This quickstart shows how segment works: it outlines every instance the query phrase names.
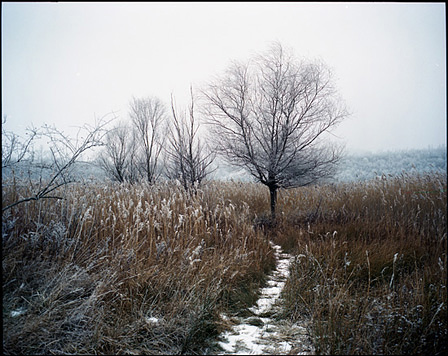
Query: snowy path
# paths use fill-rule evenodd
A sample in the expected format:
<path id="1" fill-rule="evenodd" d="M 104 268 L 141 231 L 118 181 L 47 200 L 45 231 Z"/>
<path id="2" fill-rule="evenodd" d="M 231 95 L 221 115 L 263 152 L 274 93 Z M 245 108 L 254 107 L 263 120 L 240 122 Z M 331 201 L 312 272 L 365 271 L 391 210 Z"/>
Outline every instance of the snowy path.
<path id="1" fill-rule="evenodd" d="M 284 286 L 289 273 L 289 266 L 292 256 L 283 252 L 280 246 L 271 243 L 274 249 L 277 261 L 277 267 L 275 271 L 268 276 L 267 287 L 261 289 L 261 294 L 256 306 L 249 309 L 255 316 L 244 318 L 230 318 L 234 324 L 231 331 L 223 333 L 219 339 L 219 345 L 224 351 L 219 354 L 313 354 L 313 349 L 309 340 L 306 329 L 303 325 L 293 324 L 285 320 L 275 320 L 275 316 L 279 311 L 279 306 L 275 303 L 279 297 Z M 225 315 L 223 318 L 228 319 Z"/>

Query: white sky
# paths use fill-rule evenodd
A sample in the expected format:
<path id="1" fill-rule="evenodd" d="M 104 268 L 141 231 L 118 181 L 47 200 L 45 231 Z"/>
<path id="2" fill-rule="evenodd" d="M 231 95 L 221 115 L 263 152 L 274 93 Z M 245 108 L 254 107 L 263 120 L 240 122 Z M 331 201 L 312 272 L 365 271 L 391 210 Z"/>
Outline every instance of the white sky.
<path id="1" fill-rule="evenodd" d="M 232 60 L 247 60 L 253 53 L 266 51 L 272 41 L 278 40 L 286 47 L 292 48 L 298 57 L 322 59 L 333 69 L 341 95 L 353 114 L 335 132 L 345 142 L 348 151 L 381 151 L 446 145 L 446 23 L 444 3 L 297 3 L 291 2 L 229 3 L 8 3 L 2 2 L 2 116 L 8 115 L 7 128 L 22 135 L 26 126 L 49 123 L 69 132 L 71 126 L 84 124 L 115 110 L 124 119 L 127 115 L 129 102 L 132 96 L 157 96 L 168 104 L 172 92 L 180 104 L 188 98 L 190 85 L 198 87 L 224 71 Z"/>

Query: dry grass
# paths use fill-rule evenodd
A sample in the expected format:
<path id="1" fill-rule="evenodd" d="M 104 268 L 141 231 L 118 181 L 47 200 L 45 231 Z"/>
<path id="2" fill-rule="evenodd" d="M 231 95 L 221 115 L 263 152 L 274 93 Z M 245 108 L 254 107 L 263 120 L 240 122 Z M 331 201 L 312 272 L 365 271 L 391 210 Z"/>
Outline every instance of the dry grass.
<path id="1" fill-rule="evenodd" d="M 255 201 L 251 195 L 260 195 L 256 186 L 233 183 L 208 185 L 194 195 L 187 194 L 179 185 L 168 183 L 155 186 L 133 185 L 72 186 L 65 192 L 66 200 L 45 200 L 20 205 L 3 215 L 3 347 L 5 353 L 46 354 L 76 353 L 83 354 L 122 354 L 201 353 L 207 340 L 218 332 L 219 311 L 236 311 L 251 305 L 265 274 L 275 264 L 272 251 L 264 236 L 252 226 L 253 215 L 246 201 Z M 27 188 L 3 183 L 3 206 L 27 193 Z"/>
<path id="2" fill-rule="evenodd" d="M 446 175 L 434 174 L 380 179 L 365 183 L 331 185 L 301 188 L 279 192 L 278 219 L 276 226 L 268 225 L 268 191 L 261 185 L 245 183 L 209 183 L 194 194 L 188 194 L 178 185 L 170 183 L 155 185 L 74 185 L 66 188 L 64 200 L 44 200 L 19 205 L 2 216 L 3 273 L 3 353 L 50 354 L 170 354 L 207 352 L 208 340 L 220 331 L 219 313 L 224 311 L 229 314 L 243 311 L 256 300 L 258 287 L 263 284 L 265 273 L 274 267 L 274 257 L 266 238 L 274 238 L 285 250 L 296 255 L 283 296 L 286 317 L 294 321 L 310 317 L 316 352 L 324 354 L 398 354 L 405 353 L 446 354 L 447 334 Z M 3 207 L 26 194 L 30 187 L 3 181 Z"/>
<path id="3" fill-rule="evenodd" d="M 317 352 L 323 354 L 447 354 L 447 249 L 447 210 L 446 175 L 433 174 L 421 176 L 403 176 L 393 179 L 384 177 L 367 183 L 332 186 L 303 188 L 288 192 L 283 197 L 283 225 L 277 233 L 277 239 L 295 253 L 296 257 L 291 269 L 291 275 L 283 294 L 287 316 L 294 320 L 299 320 L 305 315 L 312 318 L 311 330 Z"/>

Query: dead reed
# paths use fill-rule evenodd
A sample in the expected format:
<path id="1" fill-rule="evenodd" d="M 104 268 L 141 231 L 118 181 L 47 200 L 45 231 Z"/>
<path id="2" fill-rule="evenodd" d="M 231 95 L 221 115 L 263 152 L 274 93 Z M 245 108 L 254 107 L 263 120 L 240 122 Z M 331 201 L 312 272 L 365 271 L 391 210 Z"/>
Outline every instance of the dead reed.
<path id="1" fill-rule="evenodd" d="M 205 341 L 219 332 L 219 311 L 232 312 L 248 307 L 256 300 L 256 293 L 267 271 L 274 266 L 273 252 L 263 234 L 252 227 L 252 215 L 247 202 L 259 193 L 255 186 L 235 183 L 209 184 L 191 195 L 174 182 L 156 185 L 75 185 L 67 188 L 64 200 L 44 200 L 22 204 L 3 214 L 2 225 L 3 263 L 3 347 L 5 353 L 46 354 L 50 353 L 111 354 L 144 353 L 148 354 L 199 353 L 206 345 Z M 29 193 L 30 186 L 3 183 L 3 206 Z"/>
<path id="2" fill-rule="evenodd" d="M 277 239 L 293 251 L 296 257 L 283 295 L 287 316 L 296 321 L 305 316 L 312 318 L 311 328 L 317 353 L 325 354 L 445 354 L 447 350 L 447 242 L 447 187 L 445 174 L 432 174 L 413 176 L 403 174 L 399 177 L 382 177 L 366 183 L 330 185 L 297 189 L 283 194 L 282 199 L 283 218 L 282 226 L 277 233 Z"/>
<path id="3" fill-rule="evenodd" d="M 230 182 L 210 182 L 194 194 L 173 183 L 125 185 L 107 184 L 69 185 L 63 193 L 65 200 L 47 199 L 16 206 L 2 215 L 3 335 L 3 353 L 48 354 L 146 354 L 207 353 L 208 341 L 221 330 L 219 312 L 236 313 L 251 305 L 267 271 L 274 267 L 274 257 L 268 242 L 270 238 L 296 257 L 283 293 L 285 316 L 294 321 L 311 317 L 310 328 L 316 351 L 322 354 L 445 354 L 447 341 L 446 243 L 447 237 L 446 174 L 410 175 L 403 174 L 399 177 L 382 177 L 369 182 L 306 187 L 279 192 L 278 220 L 275 226 L 266 223 L 269 210 L 267 189 L 257 184 Z M 29 194 L 31 188 L 16 181 L 3 181 L 3 206 Z"/>

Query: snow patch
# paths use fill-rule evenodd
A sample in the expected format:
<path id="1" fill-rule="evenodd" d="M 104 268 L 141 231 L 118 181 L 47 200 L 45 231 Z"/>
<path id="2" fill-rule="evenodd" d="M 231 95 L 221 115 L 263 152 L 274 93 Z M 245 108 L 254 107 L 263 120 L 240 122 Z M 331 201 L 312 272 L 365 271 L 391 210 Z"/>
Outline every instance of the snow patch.
<path id="1" fill-rule="evenodd" d="M 295 347 L 294 351 L 301 354 L 311 354 L 314 352 L 312 346 L 307 342 L 308 336 L 306 330 L 303 326 L 289 323 L 286 321 L 277 321 L 270 317 L 261 317 L 267 312 L 271 312 L 275 315 L 276 303 L 284 286 L 289 273 L 289 266 L 293 258 L 292 256 L 283 252 L 280 246 L 276 245 L 271 242 L 277 262 L 277 267 L 268 278 L 267 287 L 260 289 L 260 297 L 257 302 L 257 304 L 249 309 L 256 317 L 238 318 L 240 323 L 233 326 L 232 330 L 223 333 L 220 338 L 219 346 L 224 350 L 224 354 L 288 354 Z M 302 346 L 297 351 L 297 340 L 304 341 Z M 221 314 L 223 320 L 230 320 L 225 314 Z M 292 332 L 293 338 L 286 336 Z M 281 332 L 288 329 L 287 333 Z"/>
<path id="2" fill-rule="evenodd" d="M 10 316 L 13 317 L 15 317 L 25 314 L 27 310 L 24 308 L 20 308 L 16 310 L 10 312 Z"/>
<path id="3" fill-rule="evenodd" d="M 146 317 L 145 320 L 148 324 L 157 324 L 159 321 L 159 319 L 154 317 Z"/>

